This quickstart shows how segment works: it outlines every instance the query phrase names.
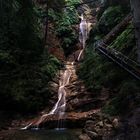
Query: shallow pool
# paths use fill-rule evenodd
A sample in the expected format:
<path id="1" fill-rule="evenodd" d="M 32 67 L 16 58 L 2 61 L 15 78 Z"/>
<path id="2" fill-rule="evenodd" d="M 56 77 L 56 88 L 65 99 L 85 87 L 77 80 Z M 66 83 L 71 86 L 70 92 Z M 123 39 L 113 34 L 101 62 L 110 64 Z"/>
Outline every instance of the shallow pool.
<path id="1" fill-rule="evenodd" d="M 20 131 L 16 131 L 13 136 L 11 136 L 9 140 L 78 140 L 78 132 L 79 134 L 78 130 L 71 130 L 68 129 L 64 130 L 39 130 L 35 131 L 37 130 Z"/>

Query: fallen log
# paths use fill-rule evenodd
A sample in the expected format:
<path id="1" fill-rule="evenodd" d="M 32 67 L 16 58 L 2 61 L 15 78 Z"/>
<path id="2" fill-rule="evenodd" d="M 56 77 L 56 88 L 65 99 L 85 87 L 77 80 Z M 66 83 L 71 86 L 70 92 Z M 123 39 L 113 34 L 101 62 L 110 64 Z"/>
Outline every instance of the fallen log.
<path id="1" fill-rule="evenodd" d="M 129 14 L 124 18 L 125 19 L 121 21 L 123 22 L 121 22 L 111 30 L 112 31 L 108 33 L 103 40 L 103 43 L 107 45 L 108 45 L 122 32 L 128 25 L 132 19 L 132 15 L 130 14 Z"/>

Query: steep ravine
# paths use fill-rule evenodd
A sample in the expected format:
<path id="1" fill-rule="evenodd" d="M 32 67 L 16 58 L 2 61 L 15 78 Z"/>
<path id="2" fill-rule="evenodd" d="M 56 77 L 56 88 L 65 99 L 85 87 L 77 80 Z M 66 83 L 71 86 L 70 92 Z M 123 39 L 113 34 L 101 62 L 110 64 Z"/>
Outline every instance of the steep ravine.
<path id="1" fill-rule="evenodd" d="M 86 88 L 82 80 L 78 79 L 78 77 L 76 73 L 79 63 L 74 63 L 74 65 L 69 67 L 71 67 L 72 73 L 69 84 L 66 88 L 67 93 L 66 100 L 67 100 L 66 113 L 63 119 L 65 120 L 67 129 L 68 128 L 83 128 L 83 132 L 79 137 L 80 140 L 112 140 L 117 140 L 117 139 L 121 140 L 125 140 L 125 138 L 131 139 L 127 133 L 131 133 L 133 132 L 133 135 L 139 134 L 139 130 L 135 128 L 139 125 L 137 123 L 139 119 L 139 110 L 136 110 L 134 115 L 133 110 L 128 117 L 125 117 L 128 119 L 123 120 L 118 116 L 111 117 L 102 113 L 101 111 L 101 107 L 107 102 L 109 93 L 109 89 L 102 89 L 102 91 L 100 95 L 96 93 L 89 92 Z M 58 120 L 58 116 L 55 116 L 51 115 L 53 116 L 48 116 L 40 125 L 40 127 L 51 128 L 55 128 Z M 58 91 L 59 76 L 57 76 L 51 83 L 50 81 L 50 85 L 54 97 L 52 97 L 52 106 L 56 103 Z M 4 131 L 0 133 L 0 139 L 9 135 L 9 136 L 14 135 L 15 132 L 12 130 L 7 130 L 9 131 Z M 35 118 L 35 119 L 24 122 L 19 122 L 24 126 L 31 121 L 35 121 L 39 119 L 40 115 Z M 73 64 L 72 63 L 72 54 L 66 62 L 69 65 Z M 62 69 L 58 75 L 62 73 L 65 69 Z M 132 130 L 131 132 L 132 127 L 136 130 L 134 133 Z M 48 112 L 43 111 L 43 115 L 44 114 Z M 18 127 L 19 128 L 20 128 L 19 123 L 17 123 Z M 116 135 L 116 130 L 118 133 L 118 135 Z M 16 125 L 15 123 L 14 128 Z"/>
<path id="2" fill-rule="evenodd" d="M 97 96 L 92 93 L 88 92 L 85 87 L 83 82 L 80 80 L 78 78 L 76 74 L 76 68 L 78 64 L 79 63 L 72 64 L 75 62 L 70 62 L 68 59 L 68 61 L 64 63 L 67 65 L 66 68 L 70 69 L 72 73 L 70 79 L 69 84 L 65 86 L 66 96 L 66 111 L 64 116 L 62 119 L 66 120 L 68 123 L 72 125 L 67 125 L 67 127 L 78 127 L 80 126 L 76 125 L 78 126 L 75 125 L 78 124 L 81 126 L 83 126 L 84 122 L 88 117 L 89 119 L 92 114 L 99 111 L 101 106 L 102 106 L 104 101 L 106 100 L 107 96 L 102 95 L 99 97 L 95 97 Z M 38 120 L 40 120 L 40 116 L 28 122 L 27 124 L 30 124 L 32 121 L 32 126 L 38 126 L 36 125 L 42 126 L 42 125 L 46 127 L 46 128 L 53 127 L 57 127 L 51 124 L 54 120 L 55 123 L 58 119 L 59 118 L 57 114 L 56 113 L 46 116 L 38 125 Z M 61 76 L 63 72 L 64 74 L 65 69 L 62 70 L 61 69 L 59 73 L 60 77 L 55 79 L 58 79 L 51 82 L 50 83 L 50 90 L 51 88 L 54 95 L 54 96 L 52 99 L 54 99 L 54 101 L 52 100 L 53 104 L 55 104 L 57 95 L 58 94 L 59 80 L 62 76 Z M 104 92 L 104 93 L 106 92 L 107 93 L 108 92 L 106 88 Z M 48 112 L 43 112 L 43 114 L 46 114 Z M 80 121 L 81 123 L 81 124 L 79 123 Z M 54 82 L 55 81 L 57 82 Z M 48 125 L 49 124 L 51 125 Z"/>
<path id="3" fill-rule="evenodd" d="M 65 125 L 61 127 L 72 128 L 82 128 L 82 133 L 79 137 L 80 140 L 135 140 L 139 140 L 140 131 L 139 129 L 139 125 L 140 119 L 139 121 L 140 112 L 139 108 L 129 111 L 131 112 L 122 117 L 118 116 L 110 116 L 102 112 L 102 107 L 108 103 L 109 99 L 112 94 L 109 88 L 102 87 L 100 93 L 92 91 L 85 86 L 84 82 L 77 75 L 77 71 L 82 62 L 73 62 L 76 60 L 80 50 L 79 50 L 71 55 L 64 61 L 63 53 L 60 55 L 59 51 L 62 51 L 56 47 L 49 50 L 50 53 L 57 50 L 56 55 L 60 57 L 64 62 L 64 68 L 60 70 L 55 78 L 49 83 L 51 92 L 50 106 L 47 106 L 46 109 L 42 111 L 32 119 L 28 119 L 24 121 L 13 121 L 12 126 L 20 128 L 29 124 L 29 128 L 44 128 L 49 129 L 58 127 L 58 120 L 64 121 Z M 63 88 L 66 92 L 66 105 L 65 112 L 61 118 L 60 117 L 59 113 L 52 113 L 47 115 L 50 110 L 53 110 L 53 106 L 57 103 L 59 97 L 58 95 L 58 91 L 61 84 L 59 84 L 60 80 L 62 76 L 67 70 L 71 70 L 71 75 L 68 84 L 64 84 Z M 9 132 L 9 135 L 13 135 L 12 130 L 4 131 L 0 134 L 0 139 L 3 139 Z M 44 115 L 45 116 L 40 122 L 40 118 Z M 9 129 L 13 129 L 11 126 Z"/>
<path id="4" fill-rule="evenodd" d="M 102 93 L 99 95 L 96 93 L 89 92 L 86 88 L 82 80 L 79 80 L 76 71 L 80 63 L 78 62 L 73 63 L 73 55 L 71 55 L 65 63 L 65 64 L 69 65 L 69 66 L 65 68 L 70 68 L 72 73 L 71 76 L 69 83 L 66 87 L 65 89 L 67 94 L 66 97 L 66 110 L 65 115 L 61 119 L 65 121 L 66 123 L 65 127 L 70 128 L 83 128 L 84 126 L 84 130 L 87 134 L 84 134 L 80 136 L 80 140 L 88 134 L 92 137 L 94 137 L 94 133 L 97 137 L 101 137 L 101 135 L 103 135 L 107 132 L 112 130 L 112 128 L 116 127 L 118 120 L 117 118 L 110 118 L 107 116 L 101 113 L 101 108 L 107 100 L 108 98 L 109 90 L 104 88 L 103 90 L 102 88 Z M 58 120 L 59 119 L 59 115 L 55 114 L 50 114 L 52 115 L 47 116 L 38 124 L 39 119 L 40 121 L 40 115 L 34 119 L 27 122 L 23 124 L 23 125 L 32 123 L 31 127 L 35 127 L 39 125 L 39 127 L 51 128 L 55 128 Z M 61 69 L 59 73 L 60 76 L 56 77 L 51 83 L 50 81 L 50 87 L 52 90 L 53 95 L 52 100 L 52 104 L 55 104 L 57 99 L 56 98 L 58 93 L 59 81 L 60 77 L 64 70 L 66 69 Z M 88 126 L 92 124 L 94 124 L 94 128 L 97 132 L 92 133 L 90 126 Z M 44 111 L 43 113 L 44 115 L 48 112 Z M 87 124 L 86 125 L 86 126 L 83 125 Z M 100 135 L 97 134 L 100 133 Z"/>

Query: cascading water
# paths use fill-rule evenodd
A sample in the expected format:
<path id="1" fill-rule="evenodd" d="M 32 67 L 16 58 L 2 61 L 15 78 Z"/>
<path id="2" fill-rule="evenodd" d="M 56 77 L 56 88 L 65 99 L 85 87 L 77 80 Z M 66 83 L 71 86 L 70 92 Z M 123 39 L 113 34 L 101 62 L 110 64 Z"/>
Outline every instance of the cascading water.
<path id="1" fill-rule="evenodd" d="M 61 120 L 65 114 L 66 104 L 66 89 L 65 85 L 66 86 L 69 84 L 70 78 L 72 74 L 73 64 L 73 62 L 67 62 L 65 66 L 66 68 L 66 69 L 62 74 L 60 77 L 59 85 L 58 94 L 58 100 L 51 111 L 49 113 L 42 115 L 40 119 L 36 122 L 36 128 L 34 129 L 38 129 L 39 124 L 48 116 L 50 115 L 54 115 L 54 114 L 59 116 L 58 121 L 58 126 L 56 127 L 60 128 L 63 127 Z M 27 129 L 34 123 L 30 123 L 30 124 L 23 128 L 22 129 L 22 130 Z"/>
<path id="2" fill-rule="evenodd" d="M 84 19 L 83 13 L 80 17 L 81 19 L 80 26 L 79 39 L 79 40 L 82 45 L 82 50 L 80 52 L 77 60 L 79 61 L 82 54 L 85 48 L 85 44 L 88 37 L 88 24 L 86 20 L 87 19 Z"/>
<path id="3" fill-rule="evenodd" d="M 58 126 L 57 126 L 58 128 L 63 127 L 59 121 L 60 120 L 61 122 L 61 120 L 65 114 L 66 104 L 66 94 L 65 85 L 66 87 L 69 83 L 72 72 L 71 70 L 70 63 L 67 62 L 66 66 L 66 70 L 64 72 L 61 76 L 59 83 L 58 96 L 58 100 L 52 110 L 47 114 L 42 115 L 40 119 L 37 123 L 39 125 L 45 118 L 47 116 L 55 114 L 59 116 L 58 121 Z"/>
<path id="4" fill-rule="evenodd" d="M 35 123 L 36 128 L 34 129 L 38 129 L 38 127 L 44 119 L 48 116 L 53 115 L 57 115 L 59 116 L 58 121 L 58 126 L 56 127 L 61 128 L 63 127 L 62 122 L 61 122 L 65 114 L 66 104 L 66 86 L 69 85 L 70 79 L 73 72 L 74 66 L 74 62 L 66 62 L 65 67 L 66 68 L 64 72 L 63 71 L 60 77 L 59 83 L 58 96 L 58 100 L 50 112 L 41 116 L 39 120 L 36 122 Z M 77 60 L 79 61 L 82 54 L 85 48 L 85 44 L 88 37 L 89 29 L 87 21 L 84 18 L 83 14 L 79 17 L 81 18 L 80 29 L 79 36 L 79 40 L 82 45 L 82 49 L 79 54 Z M 29 123 L 26 127 L 22 128 L 22 130 L 27 129 L 31 126 L 34 125 L 34 122 L 30 122 L 32 123 Z"/>

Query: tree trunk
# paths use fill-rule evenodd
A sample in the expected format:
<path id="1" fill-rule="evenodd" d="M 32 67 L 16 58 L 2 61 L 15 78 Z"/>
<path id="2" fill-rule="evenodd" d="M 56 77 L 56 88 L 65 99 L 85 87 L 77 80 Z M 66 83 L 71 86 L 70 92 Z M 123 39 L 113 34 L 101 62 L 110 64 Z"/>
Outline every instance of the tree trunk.
<path id="1" fill-rule="evenodd" d="M 140 0 L 131 0 L 131 6 L 134 17 L 133 20 L 135 28 L 135 35 L 136 39 L 137 49 L 138 61 L 140 64 Z"/>
<path id="2" fill-rule="evenodd" d="M 108 33 L 103 40 L 104 44 L 108 45 L 122 32 L 127 26 L 130 22 L 132 18 L 131 14 L 129 14 L 126 18 L 111 30 L 112 31 Z"/>
<path id="3" fill-rule="evenodd" d="M 46 45 L 47 42 L 48 30 L 48 6 L 47 4 L 46 11 L 46 21 L 45 34 L 44 41 Z"/>

